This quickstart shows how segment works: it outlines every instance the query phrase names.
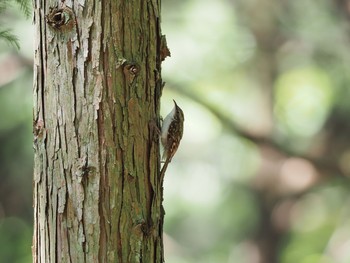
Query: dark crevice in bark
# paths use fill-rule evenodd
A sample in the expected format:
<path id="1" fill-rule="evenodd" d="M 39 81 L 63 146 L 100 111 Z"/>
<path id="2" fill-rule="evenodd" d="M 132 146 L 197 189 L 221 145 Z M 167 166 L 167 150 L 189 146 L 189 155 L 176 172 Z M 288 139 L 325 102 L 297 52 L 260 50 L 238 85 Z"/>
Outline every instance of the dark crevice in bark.
<path id="1" fill-rule="evenodd" d="M 123 254 L 122 239 L 122 235 L 121 230 L 123 229 L 121 225 L 121 219 L 123 211 L 124 199 L 124 185 L 125 187 L 124 180 L 124 170 L 123 167 L 121 172 L 122 174 L 122 183 L 120 189 L 121 187 L 121 193 L 119 197 L 121 201 L 118 218 L 118 223 L 117 242 L 118 242 L 117 245 L 118 249 L 117 253 L 118 253 L 119 262 L 123 262 Z"/>
<path id="2" fill-rule="evenodd" d="M 76 141 L 77 145 L 78 157 L 81 158 L 81 149 L 80 142 L 77 135 L 79 134 L 79 122 L 77 114 L 78 111 L 77 106 L 77 92 L 76 87 L 77 75 L 78 69 L 76 68 L 73 69 L 72 83 L 73 99 L 74 113 L 74 117 L 73 121 L 75 130 Z M 85 69 L 84 72 L 85 74 Z"/>
<path id="3" fill-rule="evenodd" d="M 98 118 L 97 123 L 98 130 L 99 148 L 98 152 L 99 156 L 99 160 L 100 168 L 99 166 L 100 172 L 100 178 L 99 201 L 99 205 L 100 227 L 99 248 L 98 257 L 100 262 L 105 262 L 105 258 L 104 256 L 106 253 L 106 232 L 105 221 L 106 223 L 105 215 L 103 207 L 105 199 L 104 193 L 105 189 L 103 189 L 104 185 L 106 185 L 105 181 L 105 177 L 107 173 L 105 163 L 103 162 L 102 153 L 104 136 L 103 131 L 103 113 L 101 109 L 101 103 L 100 105 L 100 110 L 98 110 Z"/>
<path id="4" fill-rule="evenodd" d="M 38 74 L 40 78 L 40 84 L 38 84 L 41 91 L 41 95 L 40 93 L 41 99 L 41 105 L 38 104 L 38 108 L 41 109 L 41 112 L 43 120 L 45 120 L 45 107 L 44 102 L 45 94 L 44 96 L 45 84 L 45 70 L 43 65 L 45 65 L 44 53 L 44 48 L 46 41 L 45 43 L 44 35 L 42 34 L 40 34 L 40 42 L 42 45 L 42 47 L 40 51 L 40 60 L 39 64 L 42 66 L 36 65 L 37 68 L 40 67 L 40 74 Z M 40 30 L 43 31 L 43 20 L 41 17 L 40 13 L 39 12 Z M 44 122 L 44 126 L 45 128 L 45 124 Z M 39 117 L 40 119 L 40 114 Z"/>

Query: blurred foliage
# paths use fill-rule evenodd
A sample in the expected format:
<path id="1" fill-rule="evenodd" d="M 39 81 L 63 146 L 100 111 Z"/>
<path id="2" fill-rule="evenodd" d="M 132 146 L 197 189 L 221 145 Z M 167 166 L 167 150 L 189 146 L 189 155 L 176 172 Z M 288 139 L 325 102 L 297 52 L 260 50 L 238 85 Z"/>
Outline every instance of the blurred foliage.
<path id="1" fill-rule="evenodd" d="M 349 44 L 350 9 L 347 1 L 335 0 L 258 1 L 254 0 L 184 1 L 180 4 L 164 0 L 162 25 L 172 56 L 163 63 L 163 75 L 167 83 L 164 90 L 163 109 L 174 96 L 185 113 L 185 136 L 165 181 L 166 231 L 169 237 L 166 255 L 169 263 L 182 262 L 305 263 L 322 262 L 342 263 L 350 262 L 350 245 L 347 201 L 350 197 L 348 178 L 350 174 L 349 106 L 350 62 Z"/>
<path id="2" fill-rule="evenodd" d="M 8 19 L 7 14 L 9 14 L 4 11 L 10 7 L 12 3 L 16 3 L 20 8 L 23 13 L 24 13 L 27 18 L 31 15 L 31 1 L 29 0 L 2 0 L 0 3 L 0 13 L 2 20 L 2 25 L 0 28 L 0 39 L 4 39 L 6 41 L 10 44 L 14 46 L 18 49 L 20 48 L 19 41 L 16 35 L 13 34 L 10 29 L 5 29 L 1 27 L 7 22 L 4 22 L 4 20 Z"/>
<path id="3" fill-rule="evenodd" d="M 31 252 L 33 214 L 32 209 L 32 180 L 33 162 L 32 139 L 32 64 L 32 27 L 30 23 L 23 15 L 23 10 L 9 6 L 12 2 L 22 2 L 20 1 L 4 1 L 0 2 L 1 24 L 0 31 L 4 27 L 11 27 L 11 33 L 21 44 L 22 48 L 20 54 L 16 47 L 16 43 L 12 46 L 7 45 L 4 41 L 0 41 L 0 146 L 0 175 L 1 179 L 0 190 L 0 262 L 6 262 L 23 263 L 32 261 Z M 16 6 L 23 8 L 29 8 L 29 6 Z M 5 3 L 7 8 L 4 10 Z"/>
<path id="4" fill-rule="evenodd" d="M 9 217 L 1 221 L 0 228 L 0 254 L 1 262 L 8 262 L 25 263 L 32 262 L 32 259 L 29 245 L 32 238 L 32 230 L 30 225 L 26 222 L 16 217 Z"/>
<path id="5" fill-rule="evenodd" d="M 171 109 L 173 97 L 185 111 L 185 131 L 182 143 L 168 170 L 165 180 L 165 254 L 168 263 L 217 262 L 264 263 L 350 263 L 350 210 L 347 204 L 350 199 L 350 139 L 350 102 L 350 61 L 349 44 L 350 8 L 347 0 L 296 0 L 292 1 L 220 0 L 216 1 L 202 0 L 175 1 L 163 0 L 162 15 L 162 30 L 165 35 L 172 56 L 162 63 L 165 82 L 162 110 L 163 116 Z M 27 41 L 32 38 L 30 21 L 21 20 L 15 11 L 6 14 L 6 25 L 10 25 L 21 44 L 21 54 L 0 43 L 0 142 L 1 170 L 0 213 L 0 262 L 30 262 L 32 212 L 31 201 L 32 157 L 32 124 L 31 111 L 32 48 Z"/>

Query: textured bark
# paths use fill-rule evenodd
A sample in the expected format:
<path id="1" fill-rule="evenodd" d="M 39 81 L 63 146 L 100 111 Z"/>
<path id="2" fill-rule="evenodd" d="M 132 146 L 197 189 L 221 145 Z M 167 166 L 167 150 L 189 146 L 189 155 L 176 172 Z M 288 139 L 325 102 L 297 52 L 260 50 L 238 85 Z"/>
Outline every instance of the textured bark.
<path id="1" fill-rule="evenodd" d="M 163 247 L 162 243 L 163 219 L 159 178 L 159 147 L 148 124 L 150 120 L 159 120 L 159 103 L 162 86 L 160 74 L 161 54 L 161 37 L 159 24 L 160 0 L 143 1 L 139 0 L 102 0 L 56 1 L 34 0 L 34 19 L 36 32 L 34 76 L 34 140 L 35 158 L 34 181 L 34 215 L 33 262 L 163 262 Z M 69 23 L 55 24 L 57 17 L 50 9 L 58 4 L 58 9 L 69 16 Z"/>

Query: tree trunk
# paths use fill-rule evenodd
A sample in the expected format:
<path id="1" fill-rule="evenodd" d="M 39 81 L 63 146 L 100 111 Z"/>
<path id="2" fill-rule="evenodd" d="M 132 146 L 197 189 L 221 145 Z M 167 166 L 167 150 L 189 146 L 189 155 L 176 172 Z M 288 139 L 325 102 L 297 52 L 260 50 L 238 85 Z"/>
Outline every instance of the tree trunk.
<path id="1" fill-rule="evenodd" d="M 160 0 L 102 0 L 56 1 L 34 0 L 34 19 L 36 32 L 34 78 L 34 141 L 35 157 L 34 180 L 34 219 L 33 262 L 121 262 L 163 262 L 163 220 L 161 186 L 159 180 L 159 148 L 157 139 L 149 125 L 152 120 L 158 122 L 162 81 L 160 77 L 162 41 L 160 30 Z"/>

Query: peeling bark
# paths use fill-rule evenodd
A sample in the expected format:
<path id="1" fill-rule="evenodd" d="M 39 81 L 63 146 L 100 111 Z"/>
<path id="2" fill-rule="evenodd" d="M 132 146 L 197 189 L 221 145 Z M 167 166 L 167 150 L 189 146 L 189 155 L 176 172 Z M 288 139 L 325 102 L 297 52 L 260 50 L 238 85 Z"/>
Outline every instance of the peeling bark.
<path id="1" fill-rule="evenodd" d="M 163 217 L 159 179 L 159 150 L 158 141 L 154 139 L 148 123 L 159 119 L 159 109 L 162 81 L 160 76 L 161 64 L 160 0 L 143 1 L 139 0 L 127 1 L 102 0 L 56 1 L 34 0 L 34 20 L 36 32 L 34 78 L 34 148 L 35 152 L 34 185 L 34 215 L 33 262 L 163 262 Z"/>

